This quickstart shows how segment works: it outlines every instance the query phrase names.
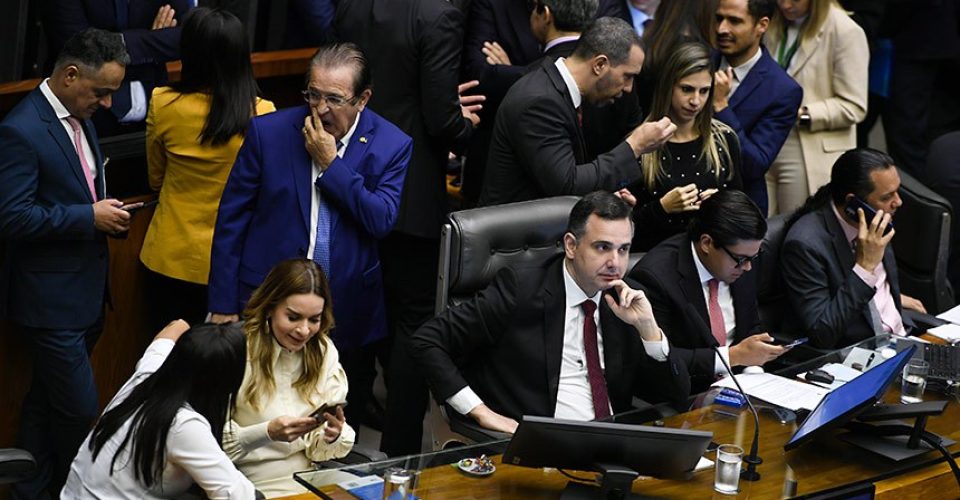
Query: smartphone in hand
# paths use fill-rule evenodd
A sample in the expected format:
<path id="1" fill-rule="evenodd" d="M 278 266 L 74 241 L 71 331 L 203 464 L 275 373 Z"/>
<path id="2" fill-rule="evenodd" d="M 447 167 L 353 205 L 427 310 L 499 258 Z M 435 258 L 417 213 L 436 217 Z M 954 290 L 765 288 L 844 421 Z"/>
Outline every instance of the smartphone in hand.
<path id="1" fill-rule="evenodd" d="M 877 213 L 875 209 L 859 197 L 855 196 L 848 201 L 844 208 L 845 214 L 853 220 L 858 220 L 857 208 L 863 209 L 866 222 L 869 224 Z M 892 217 L 883 233 L 888 232 L 894 228 Z"/>
<path id="2" fill-rule="evenodd" d="M 159 200 L 155 199 L 150 201 L 133 203 L 121 206 L 120 209 L 126 211 L 132 215 L 138 211 L 145 208 L 157 205 Z"/>
<path id="3" fill-rule="evenodd" d="M 326 403 L 322 405 L 311 413 L 310 416 L 320 421 L 326 420 L 323 415 L 326 413 L 333 415 L 337 415 L 336 414 L 337 407 L 347 407 L 347 401 L 339 401 L 341 402 Z"/>

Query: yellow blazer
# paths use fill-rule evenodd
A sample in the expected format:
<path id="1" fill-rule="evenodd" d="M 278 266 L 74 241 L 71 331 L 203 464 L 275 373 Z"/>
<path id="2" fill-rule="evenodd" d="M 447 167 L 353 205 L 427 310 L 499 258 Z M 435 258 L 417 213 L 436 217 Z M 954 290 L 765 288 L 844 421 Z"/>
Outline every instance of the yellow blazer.
<path id="1" fill-rule="evenodd" d="M 208 280 L 212 239 L 219 204 L 226 181 L 244 139 L 239 134 L 223 145 L 214 146 L 200 144 L 199 137 L 210 108 L 210 96 L 202 93 L 181 94 L 167 87 L 153 89 L 146 122 L 146 151 L 149 183 L 152 189 L 160 191 L 158 204 L 145 237 L 140 258 L 147 268 L 162 275 L 193 283 L 206 284 Z M 259 98 L 256 107 L 257 116 L 275 111 L 274 103 Z"/>
<path id="2" fill-rule="evenodd" d="M 842 10 L 833 6 L 813 41 L 802 41 L 787 72 L 803 89 L 802 105 L 808 108 L 811 119 L 811 126 L 798 128 L 810 193 L 814 193 L 820 186 L 829 182 L 831 168 L 842 153 L 856 147 L 856 124 L 864 119 L 867 112 L 869 48 L 864 31 Z M 764 42 L 771 54 L 775 54 L 781 40 L 767 36 Z"/>

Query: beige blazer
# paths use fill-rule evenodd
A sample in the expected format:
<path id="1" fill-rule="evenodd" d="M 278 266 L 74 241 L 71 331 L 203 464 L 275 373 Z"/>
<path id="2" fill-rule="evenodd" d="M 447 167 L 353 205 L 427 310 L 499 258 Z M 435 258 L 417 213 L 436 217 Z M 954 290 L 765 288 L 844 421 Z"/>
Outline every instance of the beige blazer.
<path id="1" fill-rule="evenodd" d="M 844 11 L 833 6 L 814 40 L 801 43 L 787 72 L 803 89 L 802 105 L 808 107 L 812 126 L 798 128 L 810 194 L 829 181 L 832 165 L 842 153 L 856 147 L 856 124 L 863 120 L 867 112 L 869 48 L 864 32 Z M 781 40 L 766 36 L 765 45 L 775 55 Z"/>

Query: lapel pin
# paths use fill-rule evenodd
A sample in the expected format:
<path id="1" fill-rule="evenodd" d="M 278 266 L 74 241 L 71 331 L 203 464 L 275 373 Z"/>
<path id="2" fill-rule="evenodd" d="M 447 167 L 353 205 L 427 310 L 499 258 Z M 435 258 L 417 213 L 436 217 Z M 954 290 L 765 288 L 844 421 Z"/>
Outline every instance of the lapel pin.
<path id="1" fill-rule="evenodd" d="M 364 143 L 364 144 L 368 142 L 367 138 L 365 136 L 361 136 L 359 139 L 359 142 Z"/>

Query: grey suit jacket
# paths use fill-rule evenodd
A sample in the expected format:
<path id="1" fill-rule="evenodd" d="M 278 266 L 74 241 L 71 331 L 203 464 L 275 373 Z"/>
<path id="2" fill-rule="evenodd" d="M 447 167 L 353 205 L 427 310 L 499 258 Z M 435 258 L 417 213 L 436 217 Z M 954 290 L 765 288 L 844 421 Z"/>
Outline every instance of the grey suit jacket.
<path id="1" fill-rule="evenodd" d="M 781 251 L 781 266 L 788 297 L 789 307 L 784 328 L 795 328 L 794 332 L 810 337 L 810 343 L 815 347 L 830 349 L 849 345 L 874 335 L 869 304 L 876 291 L 854 273 L 855 257 L 839 222 L 829 204 L 803 216 L 789 229 Z M 888 244 L 883 259 L 892 295 L 898 310 L 902 310 L 896 262 L 892 247 Z"/>

